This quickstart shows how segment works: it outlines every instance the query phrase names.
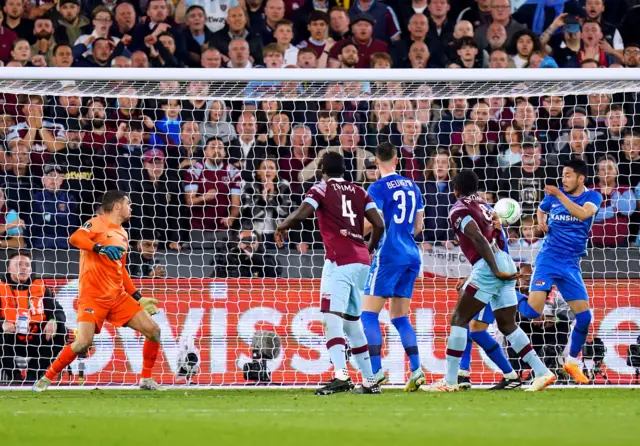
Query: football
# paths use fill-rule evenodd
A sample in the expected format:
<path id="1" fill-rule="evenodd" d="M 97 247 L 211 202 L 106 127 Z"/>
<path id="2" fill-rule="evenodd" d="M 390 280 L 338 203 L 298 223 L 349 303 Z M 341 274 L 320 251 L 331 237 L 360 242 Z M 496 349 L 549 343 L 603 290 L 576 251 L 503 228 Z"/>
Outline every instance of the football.
<path id="1" fill-rule="evenodd" d="M 512 225 L 519 221 L 521 216 L 521 208 L 520 204 L 516 201 L 510 198 L 502 198 L 495 204 L 494 209 L 495 211 L 502 220 L 503 224 Z"/>

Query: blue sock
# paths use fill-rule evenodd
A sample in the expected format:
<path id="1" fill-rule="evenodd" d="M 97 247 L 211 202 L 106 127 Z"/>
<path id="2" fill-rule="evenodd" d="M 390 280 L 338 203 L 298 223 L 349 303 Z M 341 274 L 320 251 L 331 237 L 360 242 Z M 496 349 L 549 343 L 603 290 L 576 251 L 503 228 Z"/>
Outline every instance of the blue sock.
<path id="1" fill-rule="evenodd" d="M 470 371 L 470 366 L 472 350 L 473 342 L 469 334 L 469 330 L 467 326 L 467 342 L 466 347 L 463 353 L 460 364 L 460 370 Z"/>
<path id="2" fill-rule="evenodd" d="M 451 328 L 449 337 L 447 342 L 446 357 L 447 362 L 445 379 L 448 385 L 455 385 L 457 384 L 460 361 L 467 343 L 467 329 L 463 327 L 453 326 Z"/>
<path id="3" fill-rule="evenodd" d="M 363 325 L 365 334 L 369 348 L 370 361 L 373 373 L 377 373 L 381 368 L 382 334 L 379 321 L 379 314 L 374 312 L 366 311 L 362 311 L 361 320 Z"/>
<path id="4" fill-rule="evenodd" d="M 420 360 L 415 331 L 408 316 L 404 316 L 390 320 L 400 335 L 403 346 L 410 361 L 410 366 L 412 372 L 420 368 Z"/>
<path id="5" fill-rule="evenodd" d="M 487 355 L 501 370 L 505 375 L 514 372 L 502 349 L 496 340 L 485 330 L 483 331 L 475 332 L 471 332 L 470 337 L 475 342 L 484 350 Z"/>
<path id="6" fill-rule="evenodd" d="M 569 355 L 574 358 L 578 357 L 584 345 L 589 332 L 589 328 L 592 320 L 592 316 L 590 310 L 587 310 L 575 315 L 576 323 L 571 334 L 570 350 Z"/>
<path id="7" fill-rule="evenodd" d="M 525 295 L 524 298 L 521 298 L 518 303 L 518 312 L 524 317 L 528 319 L 535 319 L 539 317 L 541 313 L 539 313 L 529 305 L 528 300 Z"/>

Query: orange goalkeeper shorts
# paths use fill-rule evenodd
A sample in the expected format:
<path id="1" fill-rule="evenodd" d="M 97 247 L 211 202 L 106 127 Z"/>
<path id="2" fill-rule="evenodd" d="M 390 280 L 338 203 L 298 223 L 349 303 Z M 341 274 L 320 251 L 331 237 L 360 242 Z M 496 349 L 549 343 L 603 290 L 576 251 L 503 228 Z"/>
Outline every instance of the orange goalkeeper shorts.
<path id="1" fill-rule="evenodd" d="M 104 322 L 107 321 L 117 327 L 125 326 L 136 314 L 144 309 L 136 300 L 127 293 L 123 293 L 123 295 L 112 301 L 105 301 L 79 297 L 78 302 L 78 322 L 90 322 L 95 324 L 95 334 L 100 333 Z"/>

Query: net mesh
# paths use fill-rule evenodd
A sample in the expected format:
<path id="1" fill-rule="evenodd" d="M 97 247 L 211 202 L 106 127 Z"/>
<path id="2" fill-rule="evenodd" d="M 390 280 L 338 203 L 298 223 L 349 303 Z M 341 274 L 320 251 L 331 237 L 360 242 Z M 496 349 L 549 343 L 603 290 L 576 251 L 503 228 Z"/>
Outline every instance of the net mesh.
<path id="1" fill-rule="evenodd" d="M 429 381 L 442 376 L 449 319 L 457 301 L 456 284 L 471 268 L 459 249 L 446 215 L 454 200 L 450 180 L 459 170 L 474 169 L 481 181 L 482 195 L 491 203 L 508 196 L 522 204 L 523 219 L 508 228 L 510 253 L 526 272 L 539 250 L 542 236 L 534 216 L 547 184 L 558 184 L 562 163 L 577 156 L 589 163 L 589 185 L 604 194 L 605 202 L 596 217 L 587 258 L 581 263 L 595 318 L 589 338 L 596 347 L 584 352 L 583 365 L 595 383 L 628 384 L 637 381 L 640 346 L 640 274 L 637 201 L 640 197 L 639 82 L 611 80 L 604 82 L 300 82 L 0 81 L 0 138 L 2 142 L 2 256 L 9 258 L 13 249 L 22 248 L 32 256 L 33 283 L 17 286 L 30 274 L 22 256 L 8 260 L 1 298 L 2 342 L 0 383 L 17 385 L 37 379 L 72 336 L 77 323 L 79 253 L 68 244 L 68 236 L 98 212 L 102 193 L 113 188 L 129 192 L 133 207 L 129 231 L 128 267 L 141 294 L 160 300 L 161 313 L 153 317 L 162 329 L 161 354 L 152 374 L 159 383 L 180 384 L 189 376 L 193 385 L 251 385 L 262 380 L 278 385 L 316 385 L 331 378 L 332 369 L 323 337 L 319 298 L 324 248 L 314 219 L 291 231 L 285 247 L 278 250 L 272 240 L 276 224 L 297 207 L 310 187 L 320 179 L 317 160 L 327 150 L 341 150 L 346 159 L 346 178 L 367 188 L 379 177 L 372 157 L 377 145 L 388 141 L 398 147 L 400 173 L 419 183 L 425 204 L 424 232 L 416 237 L 423 255 L 423 272 L 413 294 L 411 318 L 416 328 L 421 359 Z M 59 384 L 128 385 L 138 382 L 142 368 L 142 338 L 131 329 L 105 324 L 89 353 L 63 372 Z M 541 320 L 521 323 L 539 353 L 554 370 L 560 368 L 574 318 L 558 291 L 552 293 Z M 383 366 L 393 383 L 404 383 L 410 369 L 398 334 L 383 309 Z M 496 367 L 474 346 L 470 379 L 479 385 L 497 381 Z M 517 371 L 524 367 L 492 325 Z M 273 356 L 265 356 L 256 345 L 281 345 Z M 198 367 L 185 363 L 188 353 L 196 353 Z"/>

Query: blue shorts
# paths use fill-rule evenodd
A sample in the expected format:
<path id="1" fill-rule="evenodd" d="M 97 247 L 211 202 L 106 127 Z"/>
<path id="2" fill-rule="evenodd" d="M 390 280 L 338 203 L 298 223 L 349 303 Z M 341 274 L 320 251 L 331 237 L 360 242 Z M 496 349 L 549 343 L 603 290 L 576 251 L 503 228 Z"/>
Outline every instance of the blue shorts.
<path id="1" fill-rule="evenodd" d="M 463 288 L 466 292 L 482 302 L 490 305 L 493 311 L 517 305 L 517 300 L 515 286 L 515 280 L 509 281 L 504 281 L 495 277 L 490 268 L 482 258 L 473 266 L 471 274 L 465 283 Z M 515 264 L 507 252 L 502 251 L 494 254 L 497 265 L 500 271 L 511 273 L 516 273 L 517 269 Z"/>
<path id="2" fill-rule="evenodd" d="M 347 314 L 351 316 L 359 317 L 362 312 L 362 303 L 365 283 L 369 269 L 368 265 L 356 263 L 338 266 L 336 263 L 326 259 L 322 273 L 320 290 L 321 296 L 321 312 L 327 312 L 329 311 Z"/>
<path id="3" fill-rule="evenodd" d="M 588 301 L 589 300 L 586 288 L 582 276 L 582 272 L 580 266 L 580 259 L 560 258 L 551 252 L 548 251 L 539 253 L 535 260 L 533 272 L 530 285 L 530 292 L 537 291 L 544 291 L 549 292 L 555 284 L 565 301 L 582 300 Z"/>
<path id="4" fill-rule="evenodd" d="M 494 323 L 495 321 L 495 317 L 493 311 L 493 310 L 490 304 L 487 304 L 484 309 L 479 312 L 474 318 L 474 320 L 490 325 Z"/>
<path id="5" fill-rule="evenodd" d="M 421 264 L 405 265 L 401 265 L 389 264 L 381 265 L 374 260 L 369 272 L 364 291 L 366 295 L 376 296 L 386 298 L 398 297 L 407 298 L 411 298 L 413 293 L 415 282 L 421 271 Z"/>

